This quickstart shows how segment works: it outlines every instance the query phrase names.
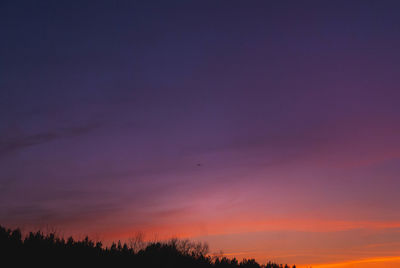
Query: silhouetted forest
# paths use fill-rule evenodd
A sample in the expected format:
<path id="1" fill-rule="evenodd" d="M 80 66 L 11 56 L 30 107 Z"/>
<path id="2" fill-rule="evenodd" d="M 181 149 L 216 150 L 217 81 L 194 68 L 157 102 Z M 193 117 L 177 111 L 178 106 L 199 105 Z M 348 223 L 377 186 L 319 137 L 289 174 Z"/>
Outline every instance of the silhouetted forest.
<path id="1" fill-rule="evenodd" d="M 71 237 L 65 239 L 52 232 L 45 234 L 41 231 L 31 232 L 24 237 L 19 229 L 8 229 L 0 226 L 0 267 L 121 267 L 136 267 L 163 268 L 161 267 L 209 268 L 213 267 L 218 268 L 289 268 L 289 266 L 270 262 L 264 265 L 260 265 L 253 259 L 243 259 L 240 263 L 236 258 L 231 259 L 224 257 L 215 257 L 208 255 L 208 244 L 192 242 L 188 240 L 184 240 L 172 239 L 166 242 L 150 242 L 146 243 L 139 239 L 133 239 L 126 243 L 114 243 L 108 247 L 103 246 L 101 242 L 94 242 L 87 237 L 82 240 L 75 240 Z"/>

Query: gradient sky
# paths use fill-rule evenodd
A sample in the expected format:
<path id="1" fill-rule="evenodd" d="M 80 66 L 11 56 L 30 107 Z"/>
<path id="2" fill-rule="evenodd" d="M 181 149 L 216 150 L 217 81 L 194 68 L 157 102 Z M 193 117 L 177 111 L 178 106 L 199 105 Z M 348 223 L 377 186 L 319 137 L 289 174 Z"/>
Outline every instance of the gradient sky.
<path id="1" fill-rule="evenodd" d="M 400 2 L 394 1 L 201 1 L 0 1 L 0 224 L 29 229 L 51 227 L 76 236 L 88 234 L 103 240 L 125 239 L 142 230 L 149 239 L 176 236 L 209 242 L 213 253 L 221 250 L 228 256 L 253 257 L 262 262 L 269 260 L 319 268 L 400 267 Z"/>

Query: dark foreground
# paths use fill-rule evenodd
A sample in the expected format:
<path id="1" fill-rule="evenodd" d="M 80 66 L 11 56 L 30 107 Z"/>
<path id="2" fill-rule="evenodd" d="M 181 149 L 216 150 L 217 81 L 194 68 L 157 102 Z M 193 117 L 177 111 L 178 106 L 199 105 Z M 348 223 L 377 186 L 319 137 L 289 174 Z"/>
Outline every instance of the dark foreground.
<path id="1" fill-rule="evenodd" d="M 36 232 L 31 232 L 24 237 L 19 229 L 12 230 L 4 228 L 0 226 L 0 267 L 143 267 L 154 268 L 171 267 L 178 268 L 182 267 L 189 268 L 240 268 L 258 268 L 262 267 L 267 268 L 289 268 L 289 266 L 270 262 L 265 265 L 260 265 L 253 259 L 244 259 L 239 263 L 235 258 L 229 259 L 225 257 L 212 257 L 207 255 L 208 247 L 206 244 L 198 243 L 194 243 L 187 240 L 179 240 L 173 239 L 167 242 L 160 242 L 142 243 L 139 241 L 135 241 L 129 245 L 118 243 L 108 247 L 103 247 L 102 242 L 94 242 L 86 238 L 82 240 L 75 240 L 71 237 L 67 239 L 56 236 L 55 233 L 44 234 L 40 231 Z"/>

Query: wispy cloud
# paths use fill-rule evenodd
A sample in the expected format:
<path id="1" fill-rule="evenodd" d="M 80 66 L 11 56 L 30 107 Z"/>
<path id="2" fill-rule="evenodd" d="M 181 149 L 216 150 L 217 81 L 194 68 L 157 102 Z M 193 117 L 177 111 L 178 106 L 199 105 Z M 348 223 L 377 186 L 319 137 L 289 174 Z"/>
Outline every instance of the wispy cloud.
<path id="1" fill-rule="evenodd" d="M 98 128 L 103 124 L 97 121 L 87 122 L 83 124 L 67 126 L 51 130 L 43 131 L 38 133 L 32 134 L 22 135 L 17 135 L 9 137 L 0 137 L 0 157 L 16 151 L 22 150 L 29 147 L 46 143 L 59 139 L 69 138 L 86 134 Z"/>
<path id="2" fill-rule="evenodd" d="M 61 226 L 65 227 L 69 225 L 74 225 L 87 222 L 89 220 L 93 222 L 95 220 L 117 212 L 120 207 L 118 204 L 107 202 L 102 202 L 97 204 L 87 204 L 85 203 L 80 205 L 76 204 L 72 206 L 68 207 L 53 208 L 40 204 L 22 205 L 11 208 L 3 208 L 4 210 L 0 214 L 0 218 L 6 223 L 12 225 L 19 222 L 23 222 L 25 225 L 32 226 L 48 225 L 53 226 Z"/>

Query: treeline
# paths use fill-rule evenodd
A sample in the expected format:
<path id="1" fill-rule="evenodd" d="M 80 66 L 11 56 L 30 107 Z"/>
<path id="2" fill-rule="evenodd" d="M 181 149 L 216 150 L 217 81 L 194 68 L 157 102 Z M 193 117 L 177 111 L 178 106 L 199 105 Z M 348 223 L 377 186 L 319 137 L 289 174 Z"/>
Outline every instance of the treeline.
<path id="1" fill-rule="evenodd" d="M 82 240 L 75 240 L 71 237 L 66 239 L 58 236 L 53 232 L 46 234 L 39 231 L 30 233 L 23 237 L 20 229 L 8 229 L 0 226 L 0 267 L 130 267 L 167 268 L 171 267 L 178 268 L 182 267 L 190 268 L 290 268 L 289 266 L 270 262 L 264 265 L 260 265 L 253 259 L 244 259 L 239 262 L 236 258 L 231 259 L 224 257 L 213 257 L 208 254 L 208 244 L 196 243 L 187 240 L 172 239 L 166 242 L 151 242 L 145 243 L 140 240 L 132 240 L 131 243 L 114 243 L 108 247 L 104 247 L 101 242 L 94 242 L 87 237 Z"/>

